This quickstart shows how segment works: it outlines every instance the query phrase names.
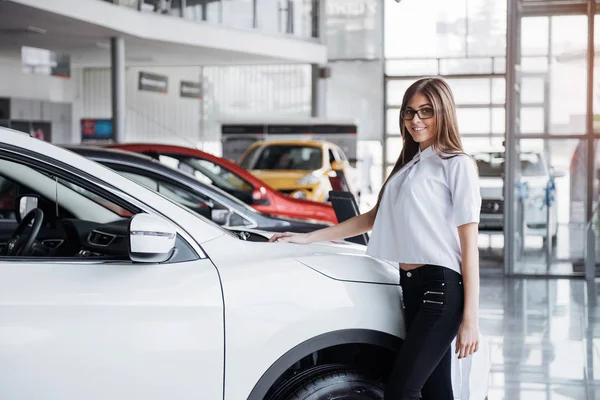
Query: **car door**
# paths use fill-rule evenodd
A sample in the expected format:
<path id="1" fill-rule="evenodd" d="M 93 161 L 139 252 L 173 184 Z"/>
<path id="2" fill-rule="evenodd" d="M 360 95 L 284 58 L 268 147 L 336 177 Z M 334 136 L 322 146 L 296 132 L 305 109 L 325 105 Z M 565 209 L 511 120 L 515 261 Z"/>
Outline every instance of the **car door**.
<path id="1" fill-rule="evenodd" d="M 0 399 L 202 399 L 223 399 L 224 315 L 221 287 L 216 267 L 186 232 L 177 227 L 175 251 L 171 260 L 163 263 L 137 263 L 110 255 L 87 257 L 81 252 L 69 256 L 11 257 L 0 255 Z M 143 203 L 73 167 L 57 169 L 40 154 L 38 159 L 8 153 L 0 148 L 0 174 L 22 184 L 26 181 L 31 193 L 57 206 L 46 209 L 46 215 L 60 221 L 59 208 L 67 210 L 83 225 L 108 216 L 116 209 L 137 213 L 153 211 Z M 159 210 L 162 215 L 169 215 L 169 210 Z M 123 217 L 114 213 L 117 222 Z"/>

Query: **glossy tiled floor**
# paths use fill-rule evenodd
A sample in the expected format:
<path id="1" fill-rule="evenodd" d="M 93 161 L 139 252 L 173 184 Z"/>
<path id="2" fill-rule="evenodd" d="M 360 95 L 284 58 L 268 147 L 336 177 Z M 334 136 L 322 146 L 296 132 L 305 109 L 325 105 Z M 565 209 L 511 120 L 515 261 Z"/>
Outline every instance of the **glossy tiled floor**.
<path id="1" fill-rule="evenodd" d="M 484 276 L 481 283 L 481 331 L 490 341 L 489 354 L 492 365 L 489 400 L 559 400 L 566 399 L 589 400 L 600 400 L 600 279 L 593 283 L 577 280 L 518 279 Z"/>

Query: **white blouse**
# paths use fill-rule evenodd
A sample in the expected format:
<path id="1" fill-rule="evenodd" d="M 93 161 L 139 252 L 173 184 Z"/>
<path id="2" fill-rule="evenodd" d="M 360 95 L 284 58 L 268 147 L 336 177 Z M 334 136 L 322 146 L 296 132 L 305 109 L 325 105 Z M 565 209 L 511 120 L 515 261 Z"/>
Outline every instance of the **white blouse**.
<path id="1" fill-rule="evenodd" d="M 419 264 L 431 264 L 446 267 L 461 273 L 461 252 L 457 226 L 469 223 L 479 223 L 481 203 L 477 168 L 475 162 L 471 157 L 461 154 L 448 159 L 439 158 L 431 146 L 418 154 L 393 176 L 386 185 L 376 217 L 366 253 L 377 258 L 398 263 Z"/>

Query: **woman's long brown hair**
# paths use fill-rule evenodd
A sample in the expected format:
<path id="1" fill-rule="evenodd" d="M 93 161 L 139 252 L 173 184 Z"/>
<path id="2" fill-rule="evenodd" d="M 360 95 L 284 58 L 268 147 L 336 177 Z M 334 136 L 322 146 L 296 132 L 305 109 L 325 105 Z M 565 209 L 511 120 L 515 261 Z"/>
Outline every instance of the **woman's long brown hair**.
<path id="1" fill-rule="evenodd" d="M 441 77 L 427 77 L 417 80 L 405 92 L 402 103 L 401 110 L 405 110 L 408 103 L 416 93 L 420 93 L 427 97 L 433 108 L 436 119 L 435 132 L 433 143 L 433 150 L 442 158 L 447 159 L 459 154 L 464 154 L 461 138 L 458 129 L 456 114 L 456 109 L 452 92 L 449 86 Z M 378 208 L 385 187 L 391 178 L 415 156 L 419 149 L 419 143 L 415 142 L 405 126 L 404 121 L 399 117 L 399 124 L 403 142 L 403 148 L 390 174 L 384 183 L 379 194 L 376 206 Z"/>

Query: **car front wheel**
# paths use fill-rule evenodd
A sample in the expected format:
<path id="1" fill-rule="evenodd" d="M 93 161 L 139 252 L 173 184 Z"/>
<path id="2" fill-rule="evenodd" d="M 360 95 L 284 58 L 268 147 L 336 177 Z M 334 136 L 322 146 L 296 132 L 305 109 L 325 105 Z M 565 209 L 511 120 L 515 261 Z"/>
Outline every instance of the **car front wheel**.
<path id="1" fill-rule="evenodd" d="M 331 399 L 342 400 L 379 400 L 383 399 L 384 388 L 382 383 L 369 377 L 358 371 L 342 365 L 325 365 L 311 368 L 296 375 L 285 382 L 267 399 L 272 400 L 327 400 Z"/>

